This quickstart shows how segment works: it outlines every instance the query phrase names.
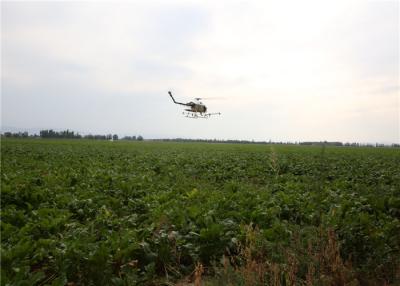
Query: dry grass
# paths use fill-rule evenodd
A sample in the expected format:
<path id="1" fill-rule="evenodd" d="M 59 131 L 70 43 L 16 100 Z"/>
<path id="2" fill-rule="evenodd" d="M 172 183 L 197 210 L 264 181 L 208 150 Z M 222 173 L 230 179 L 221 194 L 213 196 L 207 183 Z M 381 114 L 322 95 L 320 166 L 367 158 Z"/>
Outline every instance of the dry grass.
<path id="1" fill-rule="evenodd" d="M 202 279 L 202 275 L 204 272 L 204 268 L 202 264 L 198 262 L 195 268 L 194 275 L 194 285 L 197 286 L 201 286 Z"/>
<path id="2" fill-rule="evenodd" d="M 344 261 L 340 254 L 340 247 L 335 232 L 331 229 L 324 231 L 320 229 L 319 237 L 314 241 L 309 241 L 306 250 L 303 248 L 299 238 L 293 239 L 293 243 L 288 247 L 282 247 L 282 257 L 281 261 L 274 261 L 263 248 L 260 242 L 262 238 L 261 233 L 258 228 L 251 225 L 245 227 L 246 236 L 244 242 L 237 245 L 237 251 L 235 255 L 223 255 L 221 262 L 221 266 L 211 271 L 198 262 L 192 274 L 185 280 L 188 282 L 176 284 L 179 285 L 209 286 L 216 285 L 243 285 L 247 286 L 268 285 L 274 286 L 287 285 L 293 286 L 298 285 L 350 286 L 365 285 L 396 285 L 394 284 L 389 284 L 384 281 L 359 281 L 357 274 L 353 269 L 350 261 Z"/>
<path id="3" fill-rule="evenodd" d="M 282 248 L 282 257 L 283 261 L 274 261 L 265 251 L 258 242 L 260 238 L 260 232 L 257 227 L 246 226 L 246 238 L 244 243 L 238 245 L 238 254 L 234 257 L 229 257 L 224 256 L 222 261 L 223 267 L 222 279 L 225 281 L 225 285 L 244 285 L 248 286 L 263 285 L 272 285 L 276 286 L 281 285 L 305 285 L 309 286 L 314 285 L 359 285 L 354 275 L 350 263 L 344 263 L 340 255 L 339 245 L 333 230 L 321 234 L 320 240 L 315 243 L 309 242 L 308 248 L 306 254 L 301 246 L 299 240 L 294 240 L 293 245 L 289 248 Z M 299 272 L 301 266 L 307 270 L 303 273 Z"/>

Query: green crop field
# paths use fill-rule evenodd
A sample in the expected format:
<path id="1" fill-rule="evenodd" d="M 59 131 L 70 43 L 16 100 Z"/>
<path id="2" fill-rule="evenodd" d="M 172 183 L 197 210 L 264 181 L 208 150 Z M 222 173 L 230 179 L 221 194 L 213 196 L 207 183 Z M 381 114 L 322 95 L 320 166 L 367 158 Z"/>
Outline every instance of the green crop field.
<path id="1" fill-rule="evenodd" d="M 1 285 L 178 285 L 221 285 L 399 285 L 400 279 L 400 150 L 389 148 L 368 148 L 262 145 L 93 141 L 77 140 L 9 139 L 1 142 Z"/>

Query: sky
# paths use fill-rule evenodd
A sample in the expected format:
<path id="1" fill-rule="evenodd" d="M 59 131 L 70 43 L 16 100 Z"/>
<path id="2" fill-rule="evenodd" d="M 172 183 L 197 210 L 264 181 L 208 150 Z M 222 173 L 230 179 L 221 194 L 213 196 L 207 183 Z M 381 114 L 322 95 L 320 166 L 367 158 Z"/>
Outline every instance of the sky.
<path id="1" fill-rule="evenodd" d="M 145 138 L 202 138 L 287 141 L 323 141 L 400 143 L 399 22 L 399 1 L 382 0 L 330 1 L 230 1 L 150 1 L 51 1 L 44 2 L 22 1 L 1 1 L 1 129 L 11 128 L 33 130 L 52 128 L 58 130 L 66 129 L 95 134 L 141 135 Z M 215 116 L 208 119 L 189 119 L 182 116 L 182 106 L 174 105 L 168 95 L 170 89 L 177 100 L 187 102 L 200 96 L 210 112 L 221 112 L 221 116 Z"/>

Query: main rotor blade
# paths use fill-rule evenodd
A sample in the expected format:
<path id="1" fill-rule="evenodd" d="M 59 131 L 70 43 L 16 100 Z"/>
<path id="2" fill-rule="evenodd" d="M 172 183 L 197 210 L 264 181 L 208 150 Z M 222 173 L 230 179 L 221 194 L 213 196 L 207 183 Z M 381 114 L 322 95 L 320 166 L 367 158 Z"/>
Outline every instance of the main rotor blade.
<path id="1" fill-rule="evenodd" d="M 199 98 L 202 100 L 227 100 L 230 98 L 223 96 L 212 96 L 210 97 L 205 97 Z"/>

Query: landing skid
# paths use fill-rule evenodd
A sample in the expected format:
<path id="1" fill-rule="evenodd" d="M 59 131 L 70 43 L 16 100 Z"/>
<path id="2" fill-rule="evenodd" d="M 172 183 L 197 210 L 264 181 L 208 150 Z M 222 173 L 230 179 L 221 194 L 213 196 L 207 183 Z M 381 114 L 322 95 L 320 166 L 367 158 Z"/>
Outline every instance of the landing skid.
<path id="1" fill-rule="evenodd" d="M 213 115 L 219 115 L 222 113 L 202 113 L 186 112 L 182 112 L 183 115 L 188 118 L 196 119 L 200 118 L 203 119 L 207 119 L 211 117 Z"/>

